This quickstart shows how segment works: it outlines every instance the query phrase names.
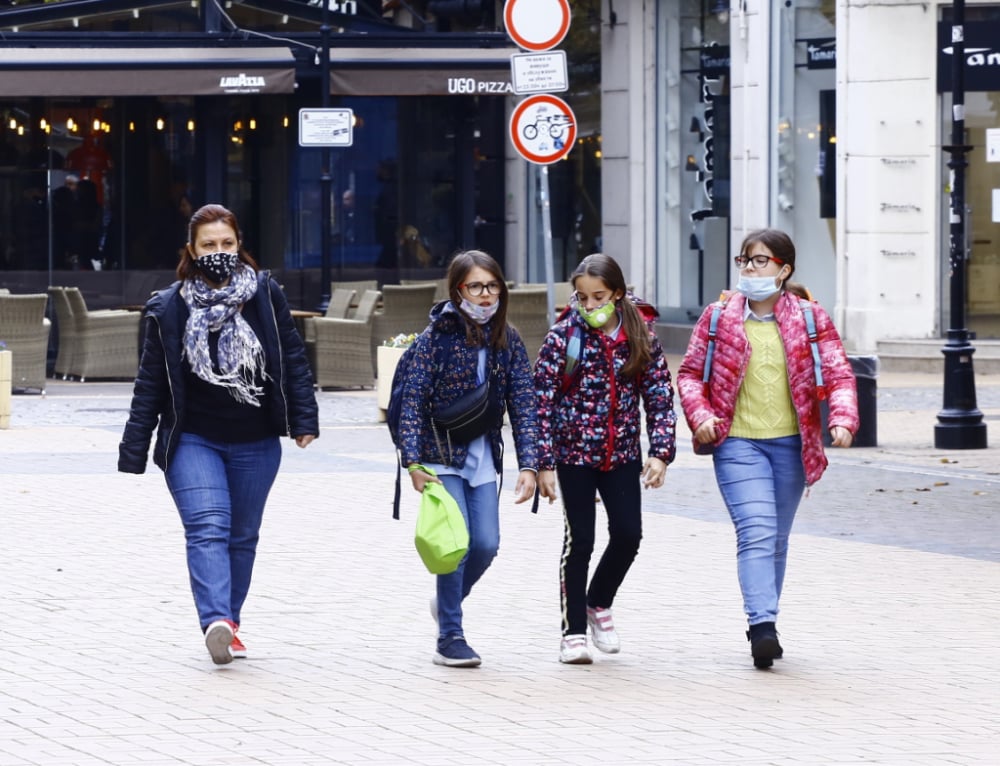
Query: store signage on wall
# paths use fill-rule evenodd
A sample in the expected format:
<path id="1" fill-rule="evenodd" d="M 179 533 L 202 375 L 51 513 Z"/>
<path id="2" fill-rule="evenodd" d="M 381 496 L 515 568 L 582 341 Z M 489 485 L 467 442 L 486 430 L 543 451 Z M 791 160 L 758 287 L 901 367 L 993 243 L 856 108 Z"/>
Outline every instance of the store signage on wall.
<path id="1" fill-rule="evenodd" d="M 700 50 L 699 73 L 704 79 L 718 79 L 729 74 L 731 57 L 729 46 L 714 45 L 703 46 Z"/>
<path id="2" fill-rule="evenodd" d="M 1000 22 L 995 21 L 965 22 L 964 29 L 965 58 L 964 79 L 965 91 L 991 91 L 1000 90 Z M 937 88 L 939 93 L 950 92 L 952 88 L 951 78 L 952 64 L 951 22 L 938 22 L 938 35 Z"/>
<path id="3" fill-rule="evenodd" d="M 528 97 L 517 105 L 512 114 L 509 127 L 510 138 L 514 147 L 523 158 L 536 164 L 550 164 L 564 158 L 574 146 L 576 139 L 576 121 L 572 109 L 561 99 L 553 95 L 541 94 Z"/>
<path id="4" fill-rule="evenodd" d="M 244 72 L 237 75 L 224 75 L 220 77 L 219 87 L 222 92 L 227 94 L 244 93 L 258 93 L 263 91 L 267 85 L 266 78 L 259 75 L 248 75 Z"/>
<path id="5" fill-rule="evenodd" d="M 334 13 L 339 13 L 345 15 L 352 15 L 356 16 L 358 12 L 357 7 L 357 0 L 326 0 L 330 11 Z M 308 0 L 308 5 L 322 7 L 324 0 Z"/>
<path id="6" fill-rule="evenodd" d="M 299 110 L 299 145 L 303 147 L 350 147 L 353 143 L 353 110 L 340 108 L 304 108 Z"/>
<path id="7" fill-rule="evenodd" d="M 836 38 L 825 37 L 827 38 L 813 38 L 803 39 L 798 42 L 806 43 L 807 60 L 806 69 L 834 69 L 836 65 Z"/>

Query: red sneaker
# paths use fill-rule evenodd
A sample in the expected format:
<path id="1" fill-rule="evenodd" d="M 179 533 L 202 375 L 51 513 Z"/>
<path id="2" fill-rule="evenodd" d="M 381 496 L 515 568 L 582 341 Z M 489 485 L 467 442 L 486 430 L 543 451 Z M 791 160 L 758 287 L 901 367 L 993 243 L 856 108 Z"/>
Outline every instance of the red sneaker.
<path id="1" fill-rule="evenodd" d="M 230 645 L 230 652 L 232 657 L 242 659 L 247 657 L 247 648 L 236 634 L 234 636 Z"/>

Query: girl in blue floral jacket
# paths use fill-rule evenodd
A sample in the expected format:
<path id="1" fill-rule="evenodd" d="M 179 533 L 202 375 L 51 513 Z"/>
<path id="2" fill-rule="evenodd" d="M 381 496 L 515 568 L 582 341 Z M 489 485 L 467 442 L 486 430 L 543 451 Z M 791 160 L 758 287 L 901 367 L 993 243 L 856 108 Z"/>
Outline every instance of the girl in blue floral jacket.
<path id="1" fill-rule="evenodd" d="M 510 417 L 519 467 L 515 503 L 521 503 L 535 495 L 537 463 L 536 404 L 527 352 L 519 334 L 505 322 L 509 291 L 498 263 L 483 251 L 471 250 L 456 254 L 449 266 L 447 277 L 450 300 L 437 304 L 431 311 L 429 327 L 415 340 L 415 354 L 403 383 L 398 440 L 402 464 L 408 468 L 414 489 L 421 493 L 427 482 L 441 482 L 456 501 L 468 524 L 470 539 L 468 553 L 454 573 L 437 576 L 437 594 L 430 607 L 440 629 L 434 663 L 454 667 L 479 666 L 481 657 L 466 643 L 462 622 L 462 603 L 495 557 L 499 544 L 499 510 L 497 477 L 501 470 L 503 412 L 499 409 L 490 431 L 466 444 L 456 443 L 434 430 L 429 413 L 449 405 L 484 382 L 488 376 Z M 422 468 L 433 468 L 437 479 Z"/>
<path id="2" fill-rule="evenodd" d="M 561 663 L 591 664 L 586 634 L 588 626 L 595 646 L 604 653 L 618 653 L 621 645 L 611 615 L 612 602 L 637 553 L 641 537 L 641 482 L 646 488 L 662 486 L 666 467 L 675 457 L 675 416 L 670 372 L 652 324 L 657 315 L 655 309 L 629 295 L 620 266 L 608 255 L 594 254 L 583 259 L 570 278 L 575 292 L 569 308 L 547 334 L 536 362 L 534 378 L 539 407 L 539 493 L 553 502 L 557 475 L 564 500 L 564 540 L 560 571 L 562 618 Z M 596 500 L 599 493 L 608 515 L 609 542 L 587 587 L 588 568 L 595 541 Z M 650 448 L 648 458 L 642 463 L 640 400 L 645 411 Z"/>

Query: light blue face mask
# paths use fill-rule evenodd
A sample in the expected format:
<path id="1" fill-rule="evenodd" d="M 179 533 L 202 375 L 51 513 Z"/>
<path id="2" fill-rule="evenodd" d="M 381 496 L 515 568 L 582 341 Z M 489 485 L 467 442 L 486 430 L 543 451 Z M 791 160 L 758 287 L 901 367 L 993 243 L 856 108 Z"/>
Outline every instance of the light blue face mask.
<path id="1" fill-rule="evenodd" d="M 577 305 L 578 312 L 588 325 L 596 329 L 601 327 L 606 324 L 615 313 L 615 306 L 612 300 L 588 312 L 582 302 Z"/>
<path id="2" fill-rule="evenodd" d="M 781 285 L 777 281 L 776 277 L 771 276 L 755 277 L 749 277 L 740 275 L 736 290 L 747 297 L 748 300 L 755 301 L 764 301 L 771 297 L 781 289 Z"/>
<path id="3" fill-rule="evenodd" d="M 461 310 L 474 321 L 479 324 L 485 324 L 495 315 L 499 308 L 500 304 L 500 299 L 488 306 L 473 303 L 467 299 L 463 298 L 460 305 Z"/>

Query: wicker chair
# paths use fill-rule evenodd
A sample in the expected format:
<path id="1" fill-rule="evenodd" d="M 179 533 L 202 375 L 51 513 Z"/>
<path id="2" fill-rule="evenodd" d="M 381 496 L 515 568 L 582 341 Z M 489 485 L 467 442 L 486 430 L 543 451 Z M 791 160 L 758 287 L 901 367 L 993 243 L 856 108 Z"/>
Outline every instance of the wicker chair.
<path id="1" fill-rule="evenodd" d="M 448 281 L 446 277 L 434 280 L 400 279 L 400 285 L 422 285 L 431 284 L 435 285 L 435 293 L 433 299 L 435 303 L 449 298 L 448 289 Z"/>
<path id="2" fill-rule="evenodd" d="M 434 301 L 436 285 L 431 283 L 412 285 L 384 285 L 382 292 L 382 309 L 375 313 L 370 352 L 370 363 L 374 376 L 377 363 L 377 346 L 389 338 L 401 334 L 419 333 L 429 324 L 429 313 Z"/>
<path id="3" fill-rule="evenodd" d="M 330 288 L 331 296 L 338 289 L 349 289 L 354 291 L 355 295 L 350 305 L 350 309 L 346 315 L 347 319 L 353 317 L 353 310 L 356 309 L 361 298 L 366 290 L 378 290 L 378 285 L 377 280 L 372 279 L 370 280 L 336 281 L 330 283 Z"/>
<path id="4" fill-rule="evenodd" d="M 35 389 L 45 394 L 47 352 L 51 322 L 45 317 L 48 295 L 43 294 L 0 294 L 0 340 L 4 341 L 8 350 L 12 352 L 12 365 L 11 386 L 13 390 Z"/>
<path id="5" fill-rule="evenodd" d="M 77 345 L 75 322 L 65 292 L 65 288 L 50 286 L 47 291 L 55 312 L 57 340 L 57 356 L 54 367 L 54 375 L 66 381 L 74 364 L 73 356 Z"/>
<path id="6" fill-rule="evenodd" d="M 67 373 L 83 382 L 88 378 L 105 378 L 134 379 L 138 368 L 139 352 L 140 312 L 117 310 L 88 311 L 82 294 L 77 287 L 65 287 L 64 291 L 69 307 L 75 332 L 75 341 L 70 355 L 71 363 Z"/>
<path id="7" fill-rule="evenodd" d="M 529 360 L 533 364 L 540 348 L 549 329 L 547 288 L 516 288 L 509 291 L 509 300 L 507 312 L 507 320 L 519 333 L 525 345 Z"/>
<path id="8" fill-rule="evenodd" d="M 322 318 L 347 318 L 352 304 L 356 305 L 355 301 L 356 291 L 352 289 L 339 287 L 332 290 L 330 301 Z M 301 326 L 304 343 L 308 344 L 315 341 L 315 331 L 313 323 L 318 317 L 306 317 Z"/>
<path id="9" fill-rule="evenodd" d="M 307 346 L 316 386 L 320 388 L 361 386 L 368 387 L 375 385 L 371 359 L 372 316 L 381 294 L 376 290 L 366 290 L 360 300 L 353 318 L 332 318 L 318 317 L 311 320 L 315 337 Z"/>

